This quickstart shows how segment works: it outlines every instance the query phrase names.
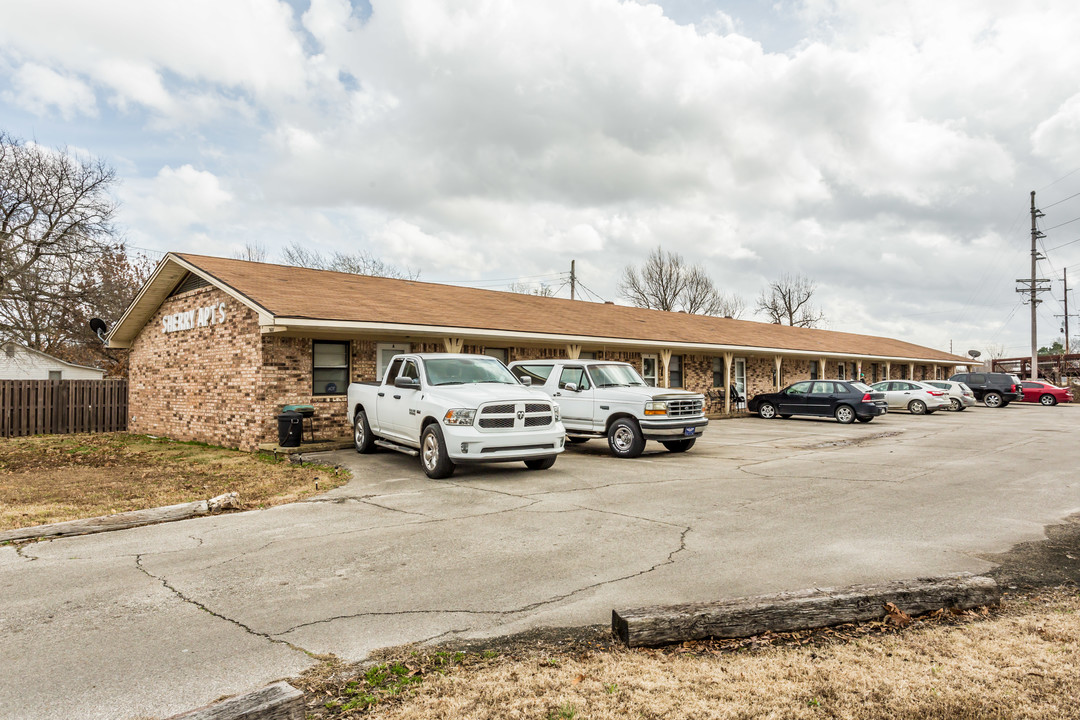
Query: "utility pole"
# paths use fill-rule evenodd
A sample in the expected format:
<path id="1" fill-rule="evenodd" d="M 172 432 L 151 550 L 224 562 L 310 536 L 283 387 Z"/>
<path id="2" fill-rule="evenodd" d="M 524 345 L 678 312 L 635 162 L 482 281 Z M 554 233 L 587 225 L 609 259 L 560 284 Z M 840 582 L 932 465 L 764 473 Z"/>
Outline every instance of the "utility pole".
<path id="1" fill-rule="evenodd" d="M 1056 317 L 1063 317 L 1064 321 L 1063 331 L 1065 336 L 1065 355 L 1070 354 L 1070 349 L 1069 326 L 1068 320 L 1069 316 L 1068 305 L 1068 294 L 1069 290 L 1067 280 L 1067 268 L 1063 268 L 1063 283 L 1064 305 L 1064 315 Z"/>
<path id="2" fill-rule="evenodd" d="M 573 300 L 575 299 L 576 284 L 576 273 L 575 268 L 576 260 L 571 260 L 570 281 L 570 299 Z"/>
<path id="3" fill-rule="evenodd" d="M 1037 209 L 1035 203 L 1035 191 L 1031 191 L 1030 195 L 1031 231 L 1031 274 L 1030 279 L 1017 279 L 1017 282 L 1028 287 L 1019 287 L 1016 291 L 1029 296 L 1031 327 L 1031 357 L 1030 380 L 1038 380 L 1037 310 L 1037 306 L 1041 301 L 1037 299 L 1037 294 L 1049 290 L 1045 283 L 1049 283 L 1048 279 L 1037 278 L 1037 261 L 1042 257 L 1038 251 L 1037 246 L 1038 239 L 1046 236 L 1037 227 L 1037 218 L 1045 216 L 1042 212 Z"/>

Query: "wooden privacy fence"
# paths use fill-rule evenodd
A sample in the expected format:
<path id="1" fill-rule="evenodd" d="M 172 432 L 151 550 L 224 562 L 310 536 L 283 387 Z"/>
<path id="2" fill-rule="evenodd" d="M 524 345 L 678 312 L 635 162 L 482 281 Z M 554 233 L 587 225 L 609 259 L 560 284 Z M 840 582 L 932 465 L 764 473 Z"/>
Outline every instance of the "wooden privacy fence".
<path id="1" fill-rule="evenodd" d="M 124 431 L 127 427 L 128 403 L 128 381 L 121 379 L 104 380 L 0 380 L 0 437 L 15 437 L 38 434 L 56 434 Z"/>

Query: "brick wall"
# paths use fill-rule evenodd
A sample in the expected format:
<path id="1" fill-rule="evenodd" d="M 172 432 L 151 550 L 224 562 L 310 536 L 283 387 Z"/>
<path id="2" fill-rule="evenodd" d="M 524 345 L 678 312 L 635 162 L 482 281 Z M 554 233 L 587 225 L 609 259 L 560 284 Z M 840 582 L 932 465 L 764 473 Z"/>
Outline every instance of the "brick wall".
<path id="1" fill-rule="evenodd" d="M 135 339 L 130 352 L 129 399 L 129 428 L 133 432 L 164 436 L 180 440 L 199 441 L 232 447 L 252 447 L 254 438 L 260 434 L 259 419 L 252 411 L 252 401 L 259 387 L 260 357 L 258 317 L 254 312 L 214 287 L 193 290 L 166 300 Z M 181 312 L 196 311 L 206 307 L 224 308 L 224 321 L 201 326 L 170 332 L 163 332 L 163 319 Z"/>
<path id="2" fill-rule="evenodd" d="M 329 439 L 350 433 L 346 396 L 312 396 L 313 338 L 261 334 L 256 313 L 214 287 L 204 287 L 167 299 L 136 338 L 130 351 L 130 425 L 131 431 L 252 450 L 260 443 L 277 441 L 277 415 L 285 404 L 312 404 L 315 408 L 315 439 Z M 713 355 L 682 354 L 683 389 L 706 394 L 708 413 L 723 410 L 719 397 L 708 397 L 713 387 Z M 353 339 L 350 344 L 350 381 L 376 381 L 377 341 Z M 747 397 L 775 390 L 773 356 L 738 356 L 746 361 Z M 566 358 L 566 346 L 528 347 L 509 344 L 491 345 L 506 349 L 509 360 Z M 194 323 L 191 328 L 163 333 L 163 317 L 213 307 L 213 322 Z M 785 358 L 782 365 L 781 387 L 810 377 L 810 358 Z M 642 370 L 642 351 L 593 350 L 598 359 L 627 362 Z M 412 343 L 412 352 L 443 352 L 442 341 Z M 892 363 L 891 376 L 905 378 L 910 370 L 906 363 Z M 838 376 L 838 360 L 829 360 L 821 377 L 834 378 Z M 934 367 L 916 365 L 915 377 L 933 377 Z M 464 345 L 466 353 L 483 353 L 484 345 Z M 874 363 L 864 362 L 863 371 L 871 382 Z M 879 379 L 884 379 L 884 363 L 877 363 Z M 661 387 L 664 383 L 662 363 L 658 362 Z M 217 322 L 218 310 L 224 309 L 224 321 Z M 852 380 L 850 366 L 845 369 L 845 377 Z"/>

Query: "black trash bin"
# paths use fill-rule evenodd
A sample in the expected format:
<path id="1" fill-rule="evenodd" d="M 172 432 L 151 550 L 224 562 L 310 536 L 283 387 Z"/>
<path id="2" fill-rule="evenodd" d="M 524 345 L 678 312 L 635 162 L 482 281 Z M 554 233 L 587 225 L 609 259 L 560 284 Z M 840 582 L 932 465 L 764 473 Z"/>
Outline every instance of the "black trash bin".
<path id="1" fill-rule="evenodd" d="M 301 443 L 303 414 L 294 411 L 282 412 L 277 416 L 278 424 L 278 445 L 281 447 L 299 447 Z"/>

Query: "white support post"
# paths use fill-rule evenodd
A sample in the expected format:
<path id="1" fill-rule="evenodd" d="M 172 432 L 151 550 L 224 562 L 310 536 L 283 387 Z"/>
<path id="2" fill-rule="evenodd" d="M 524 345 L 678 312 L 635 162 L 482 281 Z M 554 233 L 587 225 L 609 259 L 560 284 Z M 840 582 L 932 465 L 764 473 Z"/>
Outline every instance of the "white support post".
<path id="1" fill-rule="evenodd" d="M 724 378 L 724 395 L 725 399 L 724 406 L 724 414 L 730 414 L 731 410 L 731 387 L 732 383 L 731 374 L 733 366 L 734 352 L 725 352 L 723 356 L 725 369 Z"/>

